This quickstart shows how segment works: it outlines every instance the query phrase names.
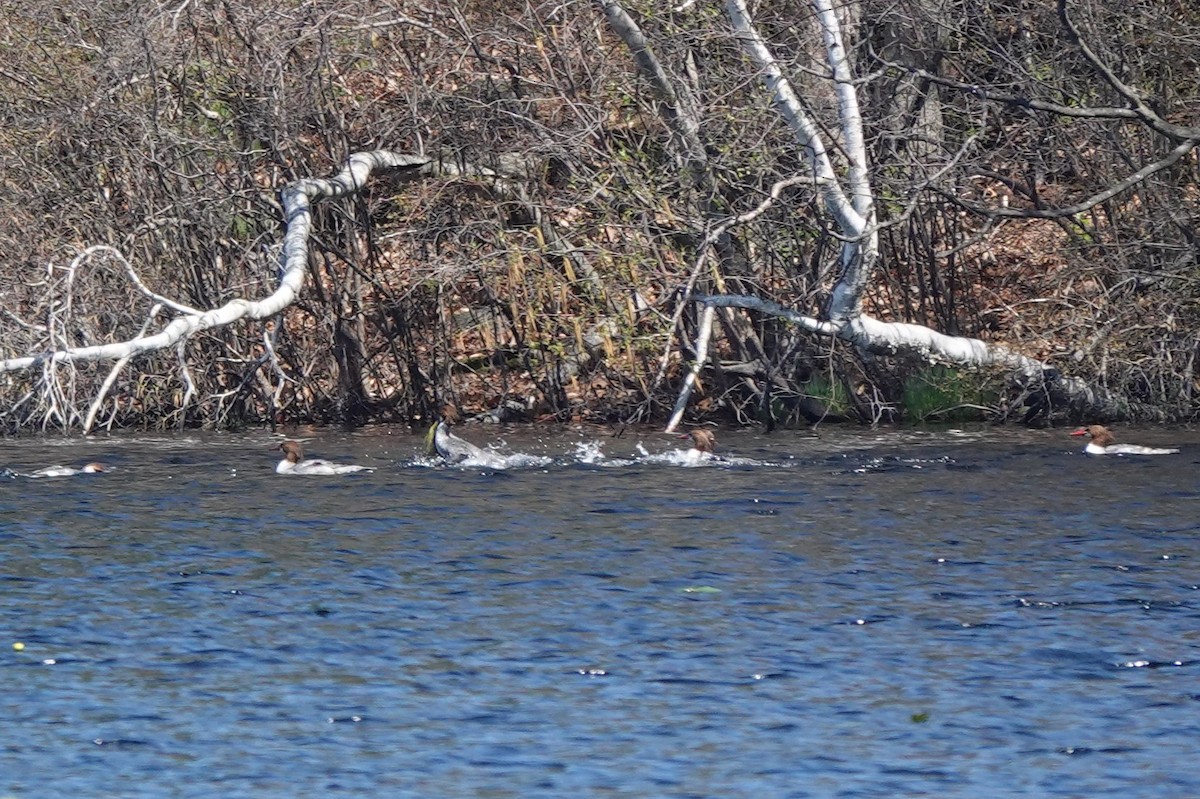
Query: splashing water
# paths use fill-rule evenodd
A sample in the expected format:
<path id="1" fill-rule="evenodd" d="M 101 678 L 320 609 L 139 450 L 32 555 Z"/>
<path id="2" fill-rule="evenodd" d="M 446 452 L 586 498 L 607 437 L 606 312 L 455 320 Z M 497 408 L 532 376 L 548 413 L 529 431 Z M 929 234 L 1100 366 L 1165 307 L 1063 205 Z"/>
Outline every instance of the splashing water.
<path id="1" fill-rule="evenodd" d="M 603 443 L 599 440 L 579 442 L 575 443 L 575 460 L 580 463 L 585 464 L 595 464 L 606 459 L 602 449 Z"/>

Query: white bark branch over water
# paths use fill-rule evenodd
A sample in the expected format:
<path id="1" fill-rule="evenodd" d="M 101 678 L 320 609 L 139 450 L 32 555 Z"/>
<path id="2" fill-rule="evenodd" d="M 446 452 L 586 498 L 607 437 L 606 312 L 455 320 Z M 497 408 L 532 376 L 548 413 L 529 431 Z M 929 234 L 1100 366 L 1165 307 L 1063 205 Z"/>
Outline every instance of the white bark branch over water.
<path id="1" fill-rule="evenodd" d="M 696 295 L 691 299 L 709 309 L 713 307 L 735 307 L 755 311 L 787 320 L 806 332 L 844 340 L 873 355 L 912 354 L 928 360 L 967 368 L 1004 370 L 1017 377 L 1020 384 L 1027 387 L 1045 383 L 1044 389 L 1061 401 L 1093 409 L 1109 416 L 1121 412 L 1109 394 L 1079 378 L 1062 375 L 1051 365 L 1001 345 L 969 337 L 947 335 L 921 325 L 882 321 L 862 313 L 850 323 L 841 325 L 809 316 L 762 298 L 738 295 Z M 681 401 L 690 393 L 693 381 L 688 381 L 681 395 Z M 697 350 L 702 342 L 697 336 Z M 702 343 L 707 350 L 707 337 Z"/>
<path id="2" fill-rule="evenodd" d="M 39 385 L 17 404 L 39 395 L 45 407 L 43 428 L 55 420 L 67 428 L 81 423 L 86 434 L 96 426 L 100 408 L 120 372 L 138 356 L 175 349 L 178 354 L 180 380 L 185 388 L 181 412 L 197 393 L 184 353 L 187 342 L 198 333 L 248 320 L 271 320 L 297 301 L 309 270 L 309 251 L 313 230 L 312 205 L 321 200 L 343 198 L 362 190 L 370 180 L 384 175 L 394 184 L 429 179 L 468 181 L 498 201 L 520 206 L 541 235 L 547 253 L 561 261 L 563 273 L 578 290 L 609 303 L 607 284 L 580 249 L 559 230 L 553 219 L 527 192 L 543 164 L 524 154 L 498 155 L 496 168 L 448 158 L 380 150 L 351 154 L 341 172 L 330 178 L 302 178 L 279 190 L 285 226 L 278 263 L 278 284 L 265 298 L 235 298 L 216 308 L 197 309 L 151 290 L 122 253 L 109 245 L 89 246 L 67 266 L 65 306 L 69 309 L 74 295 L 70 288 L 79 269 L 105 258 L 119 262 L 132 286 L 155 304 L 137 336 L 121 341 L 73 346 L 74 338 L 53 315 L 47 326 L 26 324 L 6 309 L 0 310 L 23 326 L 44 333 L 42 343 L 31 346 L 28 354 L 0 360 L 0 372 L 41 371 Z M 601 319 L 582 336 L 583 351 L 569 351 L 559 368 L 559 380 L 567 380 L 583 367 L 618 328 L 615 314 Z M 79 411 L 63 383 L 73 384 L 76 363 L 115 361 L 98 394 L 88 400 L 89 412 Z M 270 329 L 262 334 L 265 348 L 259 364 L 269 364 L 281 381 L 288 380 L 275 357 Z M 649 307 L 649 303 L 637 293 L 633 296 L 639 312 Z"/>
<path id="3" fill-rule="evenodd" d="M 402 154 L 385 151 L 355 153 L 336 176 L 326 179 L 302 179 L 285 187 L 281 193 L 286 226 L 281 258 L 281 273 L 278 286 L 272 294 L 259 300 L 236 298 L 217 308 L 201 311 L 174 302 L 149 292 L 135 276 L 135 284 L 152 298 L 182 313 L 153 335 L 141 335 L 125 341 L 89 346 L 64 348 L 0 361 L 0 372 L 17 371 L 59 363 L 129 359 L 145 353 L 167 349 L 202 330 L 225 326 L 246 318 L 260 320 L 275 316 L 294 302 L 303 285 L 308 263 L 308 246 L 312 225 L 311 204 L 316 200 L 346 196 L 360 190 L 374 172 L 388 169 L 425 167 L 433 160 L 428 157 Z"/>

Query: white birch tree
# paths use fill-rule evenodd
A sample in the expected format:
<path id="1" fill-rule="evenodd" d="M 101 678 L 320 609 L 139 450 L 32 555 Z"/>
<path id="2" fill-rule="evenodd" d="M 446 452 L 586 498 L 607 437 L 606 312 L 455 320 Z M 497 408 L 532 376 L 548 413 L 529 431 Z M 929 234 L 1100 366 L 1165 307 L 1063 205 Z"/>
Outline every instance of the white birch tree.
<path id="1" fill-rule="evenodd" d="M 692 298 L 706 307 L 739 307 L 777 316 L 812 334 L 836 338 L 852 344 L 864 355 L 906 354 L 963 367 L 1007 370 L 1022 384 L 1041 383 L 1063 403 L 1070 403 L 1099 417 L 1120 414 L 1117 401 L 1082 379 L 1064 376 L 1048 364 L 1006 347 L 976 338 L 947 335 L 922 325 L 882 321 L 864 312 L 862 300 L 871 287 L 879 256 L 879 233 L 855 75 L 851 73 L 841 26 L 833 0 L 810 0 L 825 52 L 828 75 L 836 97 L 839 126 L 836 137 L 843 163 L 835 162 L 826 134 L 808 112 L 764 37 L 758 31 L 745 0 L 727 0 L 726 12 L 743 51 L 759 71 L 761 81 L 804 154 L 814 184 L 841 237 L 840 269 L 822 318 L 800 313 L 759 297 L 744 295 L 696 295 Z M 696 362 L 667 427 L 671 430 L 679 423 L 697 372 L 704 364 Z M 1189 151 L 1197 142 L 1190 136 L 1179 147 Z M 696 352 L 708 352 L 707 340 L 697 343 Z M 701 336 L 710 334 L 710 325 L 701 325 Z M 1092 205 L 1106 197 L 1102 196 L 1090 199 Z M 1172 153 L 1172 162 L 1184 153 Z"/>
<path id="2" fill-rule="evenodd" d="M 914 211 L 922 191 L 939 192 L 982 220 L 1038 218 L 1074 223 L 1072 217 L 1136 188 L 1141 182 L 1187 164 L 1200 140 L 1200 129 L 1179 122 L 1186 114 L 1168 114 L 1094 52 L 1059 0 L 1060 29 L 1116 105 L 1101 108 L 1005 93 L 969 83 L 960 72 L 952 78 L 917 60 L 875 53 L 873 62 L 955 93 L 1057 118 L 1137 124 L 1169 146 L 1137 153 L 1125 175 L 1083 198 L 1054 207 L 987 207 L 977 198 L 954 197 L 957 167 L 975 157 L 976 137 L 967 135 L 929 171 L 913 170 L 917 185 L 899 199 L 881 185 L 880 164 L 873 164 L 864 111 L 872 75 L 862 75 L 847 46 L 846 19 L 863 17 L 866 1 L 807 0 L 809 32 L 786 45 L 819 54 L 820 66 L 806 72 L 778 54 L 786 46 L 764 35 L 745 0 L 727 0 L 722 17 L 697 16 L 723 47 L 733 41 L 741 51 L 734 78 L 729 73 L 700 88 L 708 54 L 681 47 L 673 64 L 659 59 L 655 45 L 675 45 L 642 30 L 635 15 L 618 0 L 589 0 L 601 13 L 588 18 L 583 4 L 572 7 L 600 42 L 611 32 L 628 49 L 636 73 L 656 100 L 643 106 L 641 95 L 612 114 L 603 106 L 605 81 L 596 79 L 585 110 L 566 89 L 558 99 L 588 122 L 564 133 L 533 119 L 525 120 L 569 159 L 572 146 L 588 152 L 574 163 L 594 182 L 562 205 L 575 213 L 613 220 L 634 204 L 653 220 L 621 242 L 633 253 L 656 236 L 693 259 L 677 294 L 654 284 L 668 327 L 652 395 L 675 361 L 675 334 L 687 310 L 701 304 L 695 345 L 680 348 L 693 361 L 669 425 L 675 427 L 713 350 L 708 339 L 721 329 L 748 374 L 766 359 L 752 319 L 779 317 L 811 342 L 843 341 L 866 361 L 875 355 L 895 355 L 1004 372 L 1091 416 L 1120 416 L 1122 404 L 1083 379 L 1065 376 L 1045 361 L 999 343 L 941 332 L 930 326 L 888 320 L 885 303 L 878 301 L 883 238 Z M 193 398 L 194 388 L 183 347 L 200 333 L 253 320 L 272 320 L 295 303 L 311 265 L 314 202 L 344 198 L 385 174 L 391 181 L 464 179 L 499 205 L 518 206 L 554 266 L 579 295 L 610 296 L 615 280 L 588 241 L 548 204 L 531 200 L 544 165 L 508 152 L 492 153 L 486 142 L 470 151 L 496 168 L 461 163 L 465 149 L 411 153 L 376 150 L 352 154 L 338 176 L 300 179 L 282 188 L 279 204 L 285 226 L 278 253 L 278 282 L 267 295 L 206 304 L 194 298 L 185 303 L 165 288 L 149 286 L 123 254 L 107 244 L 89 247 L 65 269 L 64 294 L 45 304 L 46 315 L 25 319 L 18 304 L 0 310 L 33 340 L 0 362 L 0 374 L 33 373 L 35 380 L 8 384 L 44 392 L 47 422 L 92 429 L 99 405 L 131 359 L 154 352 L 177 353 L 184 406 Z M 816 280 L 787 296 L 807 293 L 806 306 L 785 307 L 757 280 L 755 242 L 738 230 L 769 212 L 777 214 L 786 192 L 797 186 L 818 200 L 821 236 L 836 243 L 836 256 L 824 257 Z M 127 340 L 92 343 L 66 322 L 71 303 L 84 301 L 74 277 L 101 257 L 114 260 L 151 307 L 139 332 Z M 604 143 L 614 130 L 610 117 L 651 108 L 662 119 L 667 159 L 631 147 L 640 168 L 663 178 L 658 184 L 621 179 L 624 165 L 605 173 L 605 159 L 617 160 Z M 792 137 L 781 154 L 776 133 L 719 140 L 707 126 L 704 90 L 758 122 L 754 98 L 768 98 Z M 553 366 L 565 374 L 582 367 L 600 338 L 609 344 L 620 333 L 610 301 L 597 301 L 604 310 L 576 334 L 581 343 Z M 96 396 L 77 408 L 68 390 L 74 364 L 100 361 L 114 364 Z M 730 178 L 730 161 L 744 155 L 747 174 L 770 161 L 760 179 Z M 262 365 L 274 363 L 272 332 L 265 325 Z M 748 191 L 762 191 L 766 199 L 748 211 L 738 209 Z M 638 292 L 635 286 L 632 317 L 652 306 Z M 937 138 L 937 118 L 921 121 L 922 135 Z M 687 1 L 672 14 L 698 14 L 701 4 Z M 658 131 L 636 119 L 638 136 L 654 137 Z M 937 14 L 937 0 L 915 3 Z M 651 184 L 670 197 L 645 196 Z M 680 278 L 661 267 L 663 283 Z M 562 7 L 547 14 L 549 29 Z M 605 235 L 625 229 L 613 223 Z M 274 376 L 286 381 L 276 362 Z"/>

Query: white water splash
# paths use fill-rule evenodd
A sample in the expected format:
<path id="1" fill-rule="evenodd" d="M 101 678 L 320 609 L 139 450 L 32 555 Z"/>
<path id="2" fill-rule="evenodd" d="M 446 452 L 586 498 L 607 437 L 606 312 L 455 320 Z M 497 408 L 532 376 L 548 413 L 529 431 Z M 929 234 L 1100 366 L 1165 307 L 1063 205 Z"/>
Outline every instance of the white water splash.
<path id="1" fill-rule="evenodd" d="M 598 440 L 578 442 L 575 445 L 575 460 L 580 463 L 587 464 L 595 464 L 607 459 L 602 450 L 602 441 Z"/>
<path id="2" fill-rule="evenodd" d="M 436 455 L 423 455 L 414 457 L 410 463 L 415 467 L 461 469 L 484 469 L 501 470 L 539 467 L 552 463 L 553 459 L 549 457 L 519 452 L 506 455 L 487 450 L 480 450 L 479 452 L 463 460 L 452 463 Z"/>

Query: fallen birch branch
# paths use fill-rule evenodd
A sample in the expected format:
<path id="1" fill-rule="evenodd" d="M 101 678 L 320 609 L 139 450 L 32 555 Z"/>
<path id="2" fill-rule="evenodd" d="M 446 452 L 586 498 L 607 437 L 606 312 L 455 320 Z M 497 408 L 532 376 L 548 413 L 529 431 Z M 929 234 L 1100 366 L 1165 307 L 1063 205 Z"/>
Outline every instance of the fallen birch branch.
<path id="1" fill-rule="evenodd" d="M 203 330 L 226 326 L 243 319 L 261 320 L 274 316 L 293 303 L 303 286 L 308 263 L 308 250 L 312 224 L 311 204 L 316 200 L 346 196 L 361 189 L 373 173 L 380 170 L 424 167 L 433 160 L 429 157 L 394 153 L 389 151 L 374 151 L 352 154 L 345 167 L 336 176 L 327 179 L 305 178 L 287 186 L 280 192 L 286 226 L 281 257 L 281 275 L 278 286 L 272 294 L 260 300 L 234 299 L 217 308 L 202 311 L 171 301 L 152 292 L 134 275 L 134 283 L 151 298 L 181 313 L 155 334 L 138 336 L 124 341 L 90 346 L 59 348 L 40 353 L 0 361 L 0 372 L 18 371 L 62 363 L 129 359 L 142 354 L 167 349 Z"/>

